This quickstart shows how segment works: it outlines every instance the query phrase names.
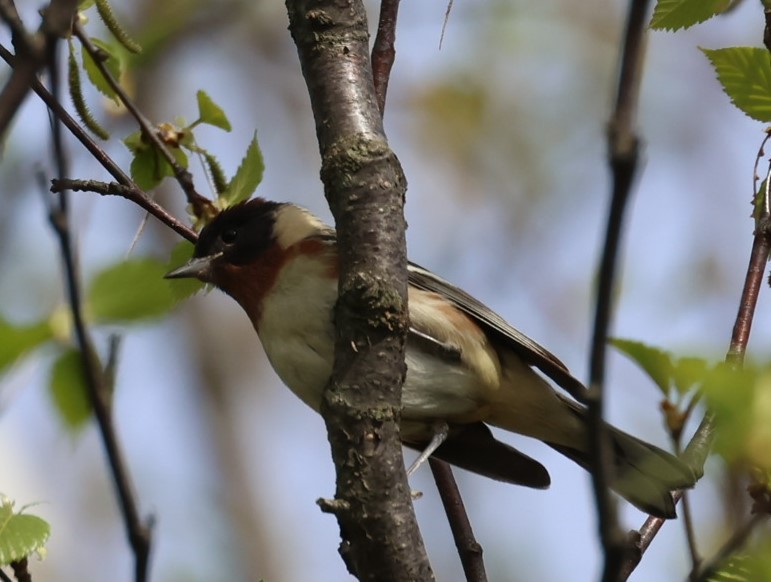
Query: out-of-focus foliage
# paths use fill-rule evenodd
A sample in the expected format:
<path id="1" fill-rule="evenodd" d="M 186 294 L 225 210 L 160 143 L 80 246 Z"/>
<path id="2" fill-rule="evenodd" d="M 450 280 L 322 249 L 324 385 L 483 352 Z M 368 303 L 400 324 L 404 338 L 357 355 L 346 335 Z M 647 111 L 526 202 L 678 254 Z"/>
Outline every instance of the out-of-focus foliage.
<path id="1" fill-rule="evenodd" d="M 58 356 L 51 367 L 51 377 L 49 383 L 50 392 L 52 401 L 61 419 L 69 430 L 76 431 L 82 428 L 90 417 L 92 409 L 86 393 L 82 362 L 82 357 L 79 351 L 71 348 L 64 351 Z"/>
<path id="2" fill-rule="evenodd" d="M 0 494 L 0 565 L 5 565 L 22 559 L 35 552 L 42 554 L 44 550 L 44 545 L 50 534 L 50 526 L 46 521 L 36 516 L 23 513 L 24 508 L 14 512 L 14 502 Z"/>

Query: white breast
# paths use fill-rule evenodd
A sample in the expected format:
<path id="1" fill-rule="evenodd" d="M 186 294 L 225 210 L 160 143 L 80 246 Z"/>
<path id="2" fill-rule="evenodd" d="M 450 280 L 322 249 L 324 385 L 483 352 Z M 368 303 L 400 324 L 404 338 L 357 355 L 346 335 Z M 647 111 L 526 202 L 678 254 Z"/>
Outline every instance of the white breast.
<path id="1" fill-rule="evenodd" d="M 264 301 L 258 332 L 267 356 L 279 377 L 291 390 L 307 404 L 318 411 L 320 406 L 322 392 L 331 374 L 334 348 L 333 310 L 337 295 L 337 283 L 331 280 L 327 286 L 318 284 L 326 279 L 325 266 L 317 260 L 298 255 L 285 264 L 275 285 Z"/>
<path id="2" fill-rule="evenodd" d="M 334 349 L 333 309 L 337 298 L 337 282 L 319 285 L 325 278 L 324 265 L 319 261 L 298 255 L 285 264 L 275 286 L 264 300 L 258 332 L 268 358 L 279 377 L 304 403 L 319 411 L 322 393 L 332 372 Z M 406 362 L 408 370 L 403 392 L 403 417 L 414 419 L 450 419 L 467 415 L 478 408 L 483 385 L 476 373 L 463 366 L 417 349 L 408 343 Z"/>

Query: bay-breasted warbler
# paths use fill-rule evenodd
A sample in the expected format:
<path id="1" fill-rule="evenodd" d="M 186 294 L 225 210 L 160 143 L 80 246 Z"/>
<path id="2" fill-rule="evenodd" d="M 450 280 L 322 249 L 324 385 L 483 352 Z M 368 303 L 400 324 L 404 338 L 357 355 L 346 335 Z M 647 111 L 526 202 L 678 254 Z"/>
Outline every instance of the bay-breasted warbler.
<path id="1" fill-rule="evenodd" d="M 499 480 L 535 488 L 548 488 L 551 479 L 544 465 L 494 438 L 487 424 L 541 440 L 586 469 L 590 461 L 586 408 L 553 387 L 542 374 L 562 387 L 581 386 L 559 359 L 511 326 L 475 298 L 423 268 L 410 263 L 408 296 L 410 327 L 406 352 L 407 373 L 402 393 L 401 436 L 404 445 L 430 453 L 457 466 Z M 194 277 L 214 285 L 233 297 L 246 311 L 278 376 L 304 402 L 318 412 L 324 389 L 332 373 L 334 350 L 334 308 L 338 292 L 338 258 L 335 231 L 303 208 L 291 204 L 255 199 L 223 211 L 202 230 L 190 262 L 166 275 L 171 278 Z M 673 455 L 608 425 L 612 456 L 611 487 L 638 508 L 657 517 L 672 518 L 677 514 L 670 491 L 693 486 L 693 472 Z"/>

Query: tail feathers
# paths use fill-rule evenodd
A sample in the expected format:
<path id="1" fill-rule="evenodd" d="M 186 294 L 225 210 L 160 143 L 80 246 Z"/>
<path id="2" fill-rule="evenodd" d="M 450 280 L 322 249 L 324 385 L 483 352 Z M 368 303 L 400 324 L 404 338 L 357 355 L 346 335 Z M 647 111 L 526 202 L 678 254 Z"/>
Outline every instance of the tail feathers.
<path id="1" fill-rule="evenodd" d="M 692 487 L 695 482 L 695 475 L 687 465 L 669 453 L 661 449 L 616 429 L 609 427 L 612 446 L 614 476 L 610 487 L 642 511 L 657 517 L 668 519 L 677 517 L 671 491 Z M 562 445 L 547 444 L 588 470 L 590 462 L 589 453 Z"/>
<path id="2" fill-rule="evenodd" d="M 550 477 L 546 468 L 537 461 L 510 446 L 495 439 L 489 428 L 481 422 L 453 428 L 444 443 L 434 452 L 433 456 L 459 467 L 490 478 L 509 483 L 533 488 L 544 489 L 550 486 Z M 424 450 L 428 442 L 404 443 L 418 450 Z"/>

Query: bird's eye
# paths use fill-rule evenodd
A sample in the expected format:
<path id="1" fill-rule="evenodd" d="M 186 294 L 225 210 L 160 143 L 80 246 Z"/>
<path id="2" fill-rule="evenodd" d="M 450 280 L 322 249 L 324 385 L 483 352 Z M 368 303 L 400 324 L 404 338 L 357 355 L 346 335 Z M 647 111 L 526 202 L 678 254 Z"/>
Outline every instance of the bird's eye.
<path id="1" fill-rule="evenodd" d="M 221 237 L 222 242 L 228 245 L 232 244 L 236 241 L 237 237 L 237 230 L 233 229 L 227 229 L 222 232 Z"/>

